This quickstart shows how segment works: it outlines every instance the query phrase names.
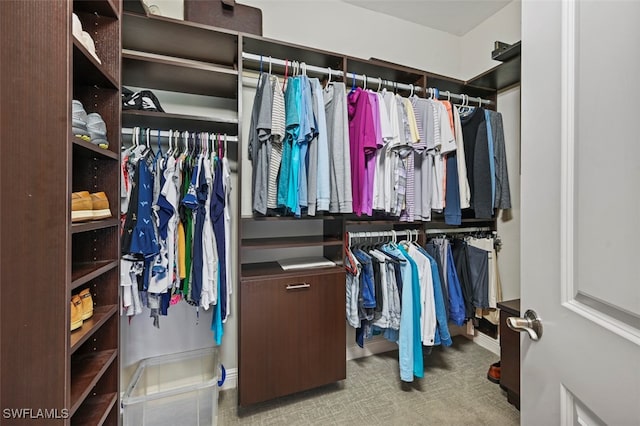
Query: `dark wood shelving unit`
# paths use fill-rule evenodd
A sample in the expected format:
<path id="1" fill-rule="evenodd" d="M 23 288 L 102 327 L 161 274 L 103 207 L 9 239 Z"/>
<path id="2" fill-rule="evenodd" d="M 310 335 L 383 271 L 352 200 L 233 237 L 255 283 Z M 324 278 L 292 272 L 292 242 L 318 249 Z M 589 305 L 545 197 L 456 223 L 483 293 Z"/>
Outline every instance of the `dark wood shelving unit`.
<path id="1" fill-rule="evenodd" d="M 72 332 L 70 338 L 70 348 L 72 354 L 108 320 L 115 314 L 118 312 L 118 305 L 106 305 L 104 306 L 99 306 L 94 308 L 94 312 L 92 317 L 83 321 L 82 327 Z"/>
<path id="2" fill-rule="evenodd" d="M 71 372 L 72 381 L 70 397 L 71 404 L 70 415 L 73 416 L 90 392 L 117 356 L 117 350 L 113 349 L 94 352 L 78 356 L 72 361 Z"/>
<path id="3" fill-rule="evenodd" d="M 106 158 L 117 160 L 119 159 L 119 154 L 110 150 L 101 148 L 100 147 L 89 142 L 83 140 L 79 138 L 72 136 L 71 140 L 74 147 L 74 156 L 87 159 Z"/>
<path id="4" fill-rule="evenodd" d="M 126 49 L 157 54 L 172 57 L 188 59 L 232 67 L 236 64 L 238 52 L 237 33 L 205 25 L 154 15 L 144 15 L 127 12 L 123 13 L 122 42 Z"/>
<path id="5" fill-rule="evenodd" d="M 193 131 L 198 130 L 203 131 L 224 133 L 232 135 L 237 134 L 238 123 L 238 119 L 219 119 L 207 117 L 189 115 L 157 112 L 151 111 L 127 110 L 122 112 L 122 123 L 123 127 L 133 127 L 137 126 L 163 129 L 168 128 Z"/>
<path id="6" fill-rule="evenodd" d="M 104 424 L 113 407 L 118 399 L 118 394 L 114 392 L 114 393 L 101 394 L 88 397 L 79 409 L 75 413 L 71 420 L 71 424 L 80 426 L 93 425 L 99 426 Z"/>
<path id="7" fill-rule="evenodd" d="M 88 282 L 110 270 L 111 270 L 119 266 L 119 260 L 115 259 L 116 260 L 108 260 L 92 262 L 86 262 L 73 264 L 71 288 L 72 290 Z"/>
<path id="8" fill-rule="evenodd" d="M 74 80 L 75 84 L 92 85 L 114 89 L 118 90 L 118 84 L 116 79 L 92 56 L 79 40 L 72 36 L 73 42 L 73 58 L 74 74 L 78 77 Z"/>
<path id="9" fill-rule="evenodd" d="M 100 15 L 116 18 L 119 16 L 119 5 L 111 0 L 74 0 L 74 10 L 81 10 L 90 13 L 96 13 Z"/>
<path id="10" fill-rule="evenodd" d="M 313 235 L 311 236 L 279 237 L 277 238 L 259 238 L 243 239 L 242 244 L 242 249 L 261 249 L 290 248 L 314 246 L 342 246 L 342 238 Z"/>
<path id="11" fill-rule="evenodd" d="M 512 46 L 500 55 L 508 58 L 504 62 L 471 79 L 467 82 L 469 85 L 489 88 L 500 91 L 516 85 L 520 83 L 521 71 L 521 45 L 519 41 Z"/>
<path id="12" fill-rule="evenodd" d="M 344 268 L 343 265 L 339 265 L 327 267 L 300 269 L 288 270 L 286 271 L 282 269 L 278 262 L 262 262 L 258 263 L 250 263 L 242 265 L 241 272 L 243 281 L 248 280 L 271 278 L 296 277 L 302 274 L 312 274 L 317 275 L 326 274 L 330 274 L 338 272 L 344 272 Z"/>
<path id="13" fill-rule="evenodd" d="M 244 222 L 261 221 L 276 221 L 291 220 L 296 221 L 305 220 L 309 221 L 318 220 L 336 220 L 341 218 L 340 216 L 320 215 L 315 216 L 304 216 L 300 217 L 290 216 L 242 216 L 241 220 Z"/>
<path id="14" fill-rule="evenodd" d="M 85 232 L 102 229 L 119 226 L 120 222 L 118 218 L 111 218 L 97 221 L 93 221 L 77 223 L 72 223 L 72 234 L 78 233 Z"/>
<path id="15" fill-rule="evenodd" d="M 119 235 L 117 218 L 83 223 L 72 223 L 71 193 L 77 191 L 105 191 L 115 213 L 120 191 L 120 65 L 122 0 L 63 0 L 49 1 L 25 0 L 21 1 L 0 1 L 3 35 L 0 39 L 0 64 L 3 120 L 0 137 L 3 141 L 17 141 L 36 126 L 46 143 L 38 144 L 37 155 L 23 144 L 9 143 L 1 145 L 0 166 L 3 171 L 3 187 L 24 189 L 21 196 L 13 190 L 0 193 L 1 235 L 11 249 L 3 249 L 0 270 L 3 296 L 0 309 L 5 320 L 0 335 L 2 350 L 2 387 L 12 391 L 2 393 L 2 406 L 67 409 L 71 417 L 100 380 L 96 393 L 111 394 L 110 407 L 119 406 L 119 323 L 117 315 L 119 283 Z M 72 129 L 72 100 L 81 101 L 87 113 L 99 113 L 106 125 L 109 149 L 103 149 L 74 137 Z M 84 285 L 92 294 L 94 314 L 79 331 L 70 332 L 71 298 Z M 93 38 L 100 63 L 72 33 L 72 13 L 76 14 L 83 28 Z M 46 419 L 46 425 L 68 426 L 73 419 Z M 118 424 L 112 407 L 110 413 L 98 413 L 108 424 Z M 23 237 L 26 229 L 38 236 L 36 240 Z M 29 309 L 17 301 L 29 300 Z M 87 424 L 81 416 L 72 421 Z M 29 163 L 29 173 L 19 173 Z M 88 356 L 93 347 L 101 351 Z"/>
<path id="16" fill-rule="evenodd" d="M 126 85 L 159 89 L 177 92 L 220 97 L 234 99 L 237 95 L 238 72 L 230 67 L 222 67 L 203 62 L 151 54 L 129 50 L 124 50 L 123 55 L 123 67 L 127 70 L 126 77 L 122 82 Z"/>

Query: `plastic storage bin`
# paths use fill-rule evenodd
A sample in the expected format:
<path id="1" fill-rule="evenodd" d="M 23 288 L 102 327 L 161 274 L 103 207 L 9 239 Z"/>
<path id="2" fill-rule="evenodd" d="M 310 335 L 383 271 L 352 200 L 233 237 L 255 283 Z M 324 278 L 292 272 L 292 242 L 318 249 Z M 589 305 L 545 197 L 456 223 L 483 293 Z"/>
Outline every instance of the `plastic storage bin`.
<path id="1" fill-rule="evenodd" d="M 122 400 L 124 426 L 144 426 L 179 425 L 183 426 L 194 425 L 200 426 L 217 424 L 218 388 L 218 375 L 219 365 L 217 347 L 197 350 L 150 358 L 141 361 L 133 376 Z"/>

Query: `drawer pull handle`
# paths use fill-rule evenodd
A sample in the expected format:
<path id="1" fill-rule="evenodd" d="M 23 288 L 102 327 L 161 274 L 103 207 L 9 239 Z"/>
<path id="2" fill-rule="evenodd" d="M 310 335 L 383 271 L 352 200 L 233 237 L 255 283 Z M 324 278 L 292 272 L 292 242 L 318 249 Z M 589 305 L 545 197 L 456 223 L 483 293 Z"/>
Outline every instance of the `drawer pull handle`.
<path id="1" fill-rule="evenodd" d="M 287 291 L 290 290 L 300 289 L 309 288 L 311 287 L 310 284 L 306 283 L 301 283 L 299 284 L 291 284 L 287 285 L 286 289 Z"/>

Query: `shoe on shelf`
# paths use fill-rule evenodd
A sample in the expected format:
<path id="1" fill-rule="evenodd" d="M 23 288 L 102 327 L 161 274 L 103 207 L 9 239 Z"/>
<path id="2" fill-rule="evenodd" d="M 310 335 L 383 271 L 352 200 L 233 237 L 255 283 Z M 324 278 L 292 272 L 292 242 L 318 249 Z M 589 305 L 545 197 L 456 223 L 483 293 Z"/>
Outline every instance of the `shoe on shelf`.
<path id="1" fill-rule="evenodd" d="M 84 31 L 82 31 L 80 40 L 81 42 L 87 50 L 96 60 L 99 64 L 103 64 L 102 63 L 96 52 L 95 48 L 95 44 L 94 41 L 88 32 Z"/>
<path id="2" fill-rule="evenodd" d="M 89 142 L 91 138 L 90 139 L 90 134 L 87 128 L 87 114 L 81 102 L 77 100 L 72 100 L 72 131 L 75 136 Z"/>
<path id="3" fill-rule="evenodd" d="M 83 290 L 78 294 L 82 302 L 81 306 L 82 308 L 82 320 L 86 320 L 92 317 L 93 313 L 93 303 L 92 296 L 90 290 L 87 288 Z"/>
<path id="4" fill-rule="evenodd" d="M 82 314 L 82 299 L 76 295 L 72 297 L 70 304 L 70 331 L 73 331 L 81 327 L 83 323 Z"/>
<path id="5" fill-rule="evenodd" d="M 107 196 L 104 192 L 99 192 L 90 194 L 92 205 L 92 219 L 95 220 L 110 218 L 112 217 Z"/>
<path id="6" fill-rule="evenodd" d="M 80 222 L 94 219 L 93 203 L 92 198 L 88 191 L 73 192 L 71 201 L 72 207 L 72 222 Z"/>
<path id="7" fill-rule="evenodd" d="M 83 30 L 81 22 L 77 14 L 73 13 L 72 16 L 72 33 L 75 38 L 79 40 L 78 41 L 82 42 L 82 34 Z"/>
<path id="8" fill-rule="evenodd" d="M 100 114 L 96 113 L 91 113 L 87 115 L 87 129 L 89 133 L 91 143 L 95 144 L 104 149 L 107 149 L 109 145 L 107 138 L 107 134 L 106 125 Z"/>
<path id="9" fill-rule="evenodd" d="M 500 361 L 497 362 L 492 364 L 491 365 L 488 371 L 487 376 L 488 380 L 494 383 L 499 384 L 500 382 L 501 372 Z"/>

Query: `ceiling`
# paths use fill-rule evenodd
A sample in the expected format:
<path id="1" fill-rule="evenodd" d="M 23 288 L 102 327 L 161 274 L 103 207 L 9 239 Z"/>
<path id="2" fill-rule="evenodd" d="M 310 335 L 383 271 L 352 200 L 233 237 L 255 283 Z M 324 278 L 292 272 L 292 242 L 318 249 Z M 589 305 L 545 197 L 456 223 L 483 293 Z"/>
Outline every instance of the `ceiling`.
<path id="1" fill-rule="evenodd" d="M 342 0 L 350 4 L 405 20 L 455 35 L 460 36 L 464 35 L 511 2 L 513 0 Z"/>

